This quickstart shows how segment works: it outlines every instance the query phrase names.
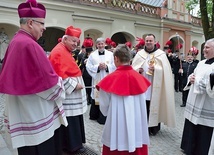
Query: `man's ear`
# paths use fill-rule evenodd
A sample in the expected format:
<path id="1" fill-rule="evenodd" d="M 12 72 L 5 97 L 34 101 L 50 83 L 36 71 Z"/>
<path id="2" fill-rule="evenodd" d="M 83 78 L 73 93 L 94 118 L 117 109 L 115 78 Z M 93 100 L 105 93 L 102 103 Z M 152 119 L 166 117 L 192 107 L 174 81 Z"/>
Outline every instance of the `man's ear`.
<path id="1" fill-rule="evenodd" d="M 114 56 L 114 59 L 117 63 L 118 61 L 118 57 L 116 56 Z"/>
<path id="2" fill-rule="evenodd" d="M 32 24 L 33 24 L 33 20 L 29 19 L 28 21 L 27 19 L 27 26 L 31 28 L 33 27 Z"/>

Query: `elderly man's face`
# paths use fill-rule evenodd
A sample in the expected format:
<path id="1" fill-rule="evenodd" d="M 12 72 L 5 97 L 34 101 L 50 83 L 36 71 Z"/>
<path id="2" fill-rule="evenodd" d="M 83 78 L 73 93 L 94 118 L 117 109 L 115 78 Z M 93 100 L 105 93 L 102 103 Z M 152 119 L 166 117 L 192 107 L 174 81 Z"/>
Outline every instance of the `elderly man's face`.
<path id="1" fill-rule="evenodd" d="M 34 18 L 36 19 L 32 18 L 34 19 L 29 19 L 27 22 L 27 24 L 31 26 L 30 32 L 32 36 L 33 35 L 36 39 L 37 40 L 41 37 L 44 31 L 46 30 L 45 25 L 45 19 L 43 18 Z"/>
<path id="2" fill-rule="evenodd" d="M 65 45 L 69 51 L 74 51 L 72 50 L 76 49 L 78 41 L 79 41 L 79 38 L 71 36 L 67 36 L 65 39 L 64 44 L 65 42 Z"/>
<path id="3" fill-rule="evenodd" d="M 206 42 L 203 50 L 204 56 L 206 59 L 210 59 L 214 57 L 214 42 L 210 41 L 208 42 Z"/>
<path id="4" fill-rule="evenodd" d="M 100 51 L 104 50 L 105 46 L 105 43 L 101 41 L 96 44 L 96 45 L 99 51 Z"/>

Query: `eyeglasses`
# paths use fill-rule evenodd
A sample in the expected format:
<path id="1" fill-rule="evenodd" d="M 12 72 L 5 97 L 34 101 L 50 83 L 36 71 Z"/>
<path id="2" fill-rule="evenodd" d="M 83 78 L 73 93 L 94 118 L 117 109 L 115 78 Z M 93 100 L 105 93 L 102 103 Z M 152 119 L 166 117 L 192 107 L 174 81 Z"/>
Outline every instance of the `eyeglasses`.
<path id="1" fill-rule="evenodd" d="M 38 23 L 44 26 L 45 24 L 46 23 L 35 20 L 31 20 Z"/>

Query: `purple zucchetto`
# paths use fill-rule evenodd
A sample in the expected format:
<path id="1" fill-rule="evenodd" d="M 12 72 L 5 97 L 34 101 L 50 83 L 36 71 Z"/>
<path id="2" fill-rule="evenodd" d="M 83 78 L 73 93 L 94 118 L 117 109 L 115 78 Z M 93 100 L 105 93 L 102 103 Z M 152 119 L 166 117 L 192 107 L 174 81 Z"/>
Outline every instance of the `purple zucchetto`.
<path id="1" fill-rule="evenodd" d="M 44 6 L 41 4 L 36 2 L 36 0 L 28 0 L 24 3 L 21 3 L 18 7 L 18 13 L 20 18 L 30 17 L 35 18 L 45 18 L 46 14 L 46 10 Z"/>

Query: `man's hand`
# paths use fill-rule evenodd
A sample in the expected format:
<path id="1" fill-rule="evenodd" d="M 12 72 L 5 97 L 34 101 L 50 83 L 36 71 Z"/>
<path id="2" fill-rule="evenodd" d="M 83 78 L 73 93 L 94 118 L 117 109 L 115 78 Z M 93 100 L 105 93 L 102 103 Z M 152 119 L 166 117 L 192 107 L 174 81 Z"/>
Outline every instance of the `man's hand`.
<path id="1" fill-rule="evenodd" d="M 84 64 L 86 64 L 88 59 L 85 59 L 84 62 Z"/>
<path id="2" fill-rule="evenodd" d="M 179 69 L 178 73 L 183 74 L 183 69 Z"/>
<path id="3" fill-rule="evenodd" d="M 192 85 L 195 81 L 195 75 L 193 73 L 190 77 L 190 82 Z"/>
<path id="4" fill-rule="evenodd" d="M 100 63 L 99 66 L 100 71 L 101 70 L 105 70 L 107 67 L 105 63 Z"/>
<path id="5" fill-rule="evenodd" d="M 210 83 L 211 91 L 214 85 L 214 73 L 211 73 L 210 76 Z"/>
<path id="6" fill-rule="evenodd" d="M 155 70 L 154 65 L 149 65 L 149 68 L 148 69 L 152 72 L 154 72 L 154 68 Z"/>
<path id="7" fill-rule="evenodd" d="M 83 88 L 83 86 L 79 83 L 78 83 L 75 89 L 76 90 L 84 89 Z"/>
<path id="8" fill-rule="evenodd" d="M 144 71 L 144 69 L 143 68 L 139 68 L 139 72 L 141 75 Z"/>
<path id="9" fill-rule="evenodd" d="M 168 56 L 171 57 L 172 55 L 171 51 L 169 54 L 168 52 Z"/>

